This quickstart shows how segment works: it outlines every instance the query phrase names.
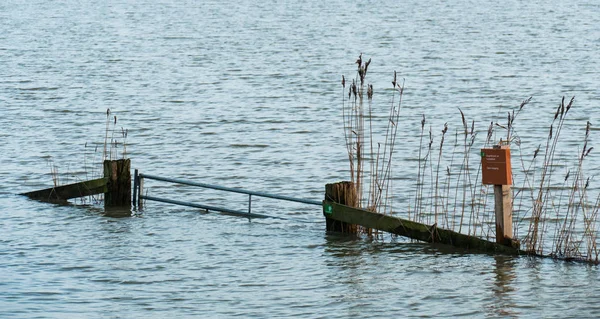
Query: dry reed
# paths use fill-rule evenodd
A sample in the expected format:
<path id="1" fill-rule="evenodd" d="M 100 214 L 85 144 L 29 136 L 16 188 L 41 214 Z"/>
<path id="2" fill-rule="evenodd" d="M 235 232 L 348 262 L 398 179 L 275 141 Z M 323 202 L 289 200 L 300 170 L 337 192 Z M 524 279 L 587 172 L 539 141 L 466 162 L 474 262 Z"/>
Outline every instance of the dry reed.
<path id="1" fill-rule="evenodd" d="M 391 201 L 389 201 L 389 193 L 391 189 L 392 161 L 398 130 L 398 124 L 400 117 L 404 85 L 398 82 L 396 72 L 394 72 L 392 100 L 388 115 L 383 145 L 379 142 L 375 142 L 373 131 L 373 103 L 374 89 L 372 84 L 366 83 L 371 59 L 365 62 L 361 53 L 356 61 L 357 67 L 355 76 L 348 88 L 346 97 L 346 77 L 342 75 L 342 113 L 344 129 L 344 136 L 350 168 L 350 179 L 354 183 L 359 205 L 369 210 L 386 213 L 391 211 Z M 366 110 L 364 101 L 365 94 L 368 102 Z M 366 116 L 369 121 L 364 121 Z M 364 186 L 368 183 L 368 187 Z"/>
<path id="2" fill-rule="evenodd" d="M 556 182 L 558 164 L 566 165 L 558 154 L 559 139 L 566 125 L 565 119 L 573 106 L 573 98 L 567 104 L 563 99 L 553 114 L 546 141 L 533 150 L 531 159 L 521 147 L 522 137 L 517 132 L 519 116 L 531 101 L 530 97 L 523 101 L 515 108 L 506 113 L 505 122 L 489 121 L 481 148 L 488 148 L 494 145 L 512 145 L 513 157 L 519 164 L 521 170 L 513 171 L 513 181 L 523 183 L 513 189 L 514 224 L 513 235 L 524 243 L 523 249 L 532 254 L 565 259 L 575 259 L 598 263 L 599 253 L 597 247 L 598 224 L 597 219 L 600 208 L 600 194 L 589 200 L 588 192 L 591 179 L 584 175 L 584 162 L 594 147 L 589 147 L 591 124 L 587 122 L 582 145 L 574 168 L 568 171 L 558 186 Z M 481 184 L 481 165 L 472 165 L 472 159 L 480 152 L 473 149 L 477 141 L 478 131 L 475 120 L 468 120 L 462 109 L 458 109 L 461 124 L 455 132 L 454 143 L 445 143 L 451 128 L 447 121 L 437 137 L 430 125 L 426 133 L 427 118 L 422 114 L 417 137 L 419 147 L 416 162 L 415 188 L 404 212 L 410 220 L 430 224 L 490 240 L 495 237 L 495 226 L 491 186 Z M 368 123 L 364 121 L 363 101 L 368 65 L 362 62 L 362 53 L 356 62 L 358 66 L 356 76 L 348 88 L 347 97 L 343 94 L 344 133 L 350 166 L 350 174 L 360 198 L 360 205 L 366 209 L 392 215 L 391 187 L 394 147 L 397 140 L 404 85 L 398 83 L 396 71 L 392 82 L 393 94 L 385 126 L 383 143 L 375 143 L 373 116 L 372 85 L 366 85 L 368 100 Z M 525 235 L 519 235 L 524 221 L 530 221 Z M 365 131 L 368 135 L 369 152 L 365 154 Z M 365 181 L 371 182 L 366 191 L 366 196 L 362 196 Z M 342 77 L 342 88 L 346 90 L 345 77 Z M 455 155 L 461 155 L 462 159 L 455 163 Z M 528 136 L 526 141 L 531 141 L 536 137 Z M 365 172 L 365 160 L 369 163 Z"/>

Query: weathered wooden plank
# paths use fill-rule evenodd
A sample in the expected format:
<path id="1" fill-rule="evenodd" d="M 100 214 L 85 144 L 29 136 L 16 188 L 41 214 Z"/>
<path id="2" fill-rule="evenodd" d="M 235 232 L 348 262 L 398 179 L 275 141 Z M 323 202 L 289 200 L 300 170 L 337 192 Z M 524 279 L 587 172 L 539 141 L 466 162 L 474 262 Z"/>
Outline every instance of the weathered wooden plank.
<path id="1" fill-rule="evenodd" d="M 470 250 L 475 250 L 485 252 L 501 253 L 515 255 L 527 253 L 515 247 L 506 246 L 478 238 L 439 228 L 434 225 L 431 226 L 392 216 L 372 212 L 339 204 L 329 201 L 323 201 L 324 215 L 328 218 L 347 223 L 360 225 L 364 227 L 371 228 L 430 243 L 439 243 Z"/>
<path id="2" fill-rule="evenodd" d="M 22 195 L 27 196 L 32 199 L 44 201 L 63 201 L 68 199 L 105 193 L 107 190 L 107 183 L 108 179 L 104 178 L 101 178 L 62 186 L 45 189 L 21 194 Z"/>

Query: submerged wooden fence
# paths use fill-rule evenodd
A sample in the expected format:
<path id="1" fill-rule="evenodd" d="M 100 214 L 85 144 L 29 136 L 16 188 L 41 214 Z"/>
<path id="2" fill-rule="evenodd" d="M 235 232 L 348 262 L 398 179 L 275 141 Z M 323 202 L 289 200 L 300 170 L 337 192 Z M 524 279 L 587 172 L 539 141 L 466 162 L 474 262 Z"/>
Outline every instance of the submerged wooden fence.
<path id="1" fill-rule="evenodd" d="M 108 179 L 103 177 L 97 179 L 61 186 L 34 191 L 21 194 L 35 200 L 46 201 L 50 202 L 57 201 L 62 201 L 75 198 L 105 193 L 108 189 L 107 185 Z"/>
<path id="2" fill-rule="evenodd" d="M 100 194 L 104 194 L 105 207 L 126 207 L 130 213 L 133 189 L 134 206 L 145 200 L 155 201 L 198 208 L 208 211 L 215 211 L 250 218 L 283 218 L 254 213 L 251 208 L 253 196 L 273 198 L 274 199 L 322 206 L 327 231 L 355 233 L 360 229 L 369 233 L 374 229 L 428 243 L 447 245 L 470 251 L 516 255 L 534 255 L 542 257 L 553 257 L 538 254 L 532 251 L 521 250 L 519 242 L 511 238 L 510 205 L 506 205 L 509 188 L 504 185 L 496 185 L 496 204 L 497 228 L 499 235 L 495 243 L 481 238 L 441 228 L 437 224 L 429 225 L 398 217 L 379 213 L 365 209 L 357 208 L 358 204 L 354 184 L 350 182 L 326 184 L 325 200 L 318 201 L 240 189 L 144 174 L 134 173 L 134 186 L 132 190 L 130 170 L 130 159 L 104 162 L 104 177 L 92 180 L 30 192 L 21 194 L 32 199 L 53 202 L 62 202 L 72 198 Z M 249 195 L 247 212 L 226 208 L 157 197 L 143 194 L 143 179 L 150 179 L 165 182 Z M 505 226 L 509 230 L 502 230 Z"/>
<path id="3" fill-rule="evenodd" d="M 425 242 L 443 244 L 465 249 L 493 253 L 497 253 L 517 255 L 526 253 L 520 250 L 518 245 L 512 246 L 507 246 L 471 236 L 440 228 L 435 225 L 427 225 L 389 215 L 382 214 L 348 206 L 325 200 L 323 203 L 323 210 L 324 216 L 328 219 L 355 226 L 359 225 L 366 228 L 375 229 Z"/>
<path id="4" fill-rule="evenodd" d="M 373 229 L 383 231 L 421 241 L 432 243 L 438 243 L 466 249 L 490 252 L 499 252 L 509 254 L 523 254 L 519 241 L 513 238 L 512 223 L 511 180 L 510 150 L 509 146 L 497 146 L 493 148 L 481 150 L 482 158 L 482 183 L 494 185 L 496 228 L 496 242 L 492 242 L 473 236 L 441 228 L 436 224 L 428 225 L 413 221 L 375 212 L 375 208 L 369 209 L 358 209 L 359 202 L 357 194 L 359 191 L 353 182 L 342 182 L 325 185 L 325 199 L 323 203 L 323 210 L 326 220 L 327 231 L 337 231 L 355 233 L 360 226 L 369 235 Z"/>
<path id="5" fill-rule="evenodd" d="M 29 192 L 20 194 L 36 200 L 51 202 L 63 202 L 69 199 L 95 195 L 104 194 L 104 203 L 105 207 L 122 207 L 131 206 L 131 182 L 130 169 L 131 163 L 130 159 L 123 159 L 119 160 L 104 160 L 104 177 L 92 180 L 86 181 Z"/>
<path id="6" fill-rule="evenodd" d="M 323 202 L 292 197 L 208 184 L 144 174 L 138 174 L 137 169 L 134 175 L 133 200 L 134 205 L 141 204 L 142 200 L 148 200 L 187 206 L 241 216 L 250 218 L 271 217 L 266 215 L 253 213 L 251 208 L 253 196 L 264 197 L 313 205 L 322 205 L 328 231 L 356 232 L 358 225 L 366 228 L 375 229 L 426 242 L 444 244 L 468 249 L 513 254 L 524 253 L 516 246 L 507 246 L 487 241 L 474 237 L 439 228 L 435 225 L 430 226 L 391 216 L 352 207 L 358 204 L 354 191 L 354 185 L 349 182 L 330 184 L 326 185 L 326 198 Z M 130 207 L 132 202 L 132 188 L 129 158 L 115 161 L 104 160 L 104 177 L 92 180 L 30 192 L 21 194 L 32 199 L 53 202 L 59 202 L 74 198 L 99 194 L 104 194 L 104 201 L 105 207 Z M 248 195 L 248 211 L 241 211 L 171 199 L 160 198 L 143 194 L 143 179 L 150 179 L 166 182 Z"/>

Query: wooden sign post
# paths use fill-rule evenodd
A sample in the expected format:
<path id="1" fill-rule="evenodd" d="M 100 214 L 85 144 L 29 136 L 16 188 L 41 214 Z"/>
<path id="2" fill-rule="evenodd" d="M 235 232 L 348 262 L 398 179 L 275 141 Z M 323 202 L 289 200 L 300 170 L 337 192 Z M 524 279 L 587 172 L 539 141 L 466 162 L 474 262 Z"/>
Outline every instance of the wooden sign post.
<path id="1" fill-rule="evenodd" d="M 491 149 L 481 149 L 482 163 L 482 183 L 494 185 L 495 205 L 496 231 L 496 242 L 508 246 L 513 245 L 512 218 L 512 190 L 511 192 L 512 178 L 510 152 L 510 146 L 495 146 Z"/>

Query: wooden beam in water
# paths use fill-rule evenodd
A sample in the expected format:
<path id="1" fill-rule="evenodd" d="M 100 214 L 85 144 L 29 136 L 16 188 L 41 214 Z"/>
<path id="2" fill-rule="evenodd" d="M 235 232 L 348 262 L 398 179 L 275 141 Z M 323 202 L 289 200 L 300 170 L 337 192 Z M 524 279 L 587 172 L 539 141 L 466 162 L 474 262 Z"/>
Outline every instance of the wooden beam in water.
<path id="1" fill-rule="evenodd" d="M 81 197 L 105 193 L 107 190 L 107 178 L 101 178 L 92 180 L 62 186 L 45 189 L 21 194 L 26 196 L 32 199 L 44 201 L 64 201 L 73 198 Z"/>
<path id="2" fill-rule="evenodd" d="M 485 240 L 472 236 L 462 234 L 452 231 L 439 228 L 435 225 L 431 226 L 392 216 L 385 215 L 343 205 L 330 201 L 324 201 L 323 206 L 324 214 L 327 218 L 350 224 L 360 225 L 367 228 L 377 229 L 383 231 L 425 242 L 445 244 L 465 249 L 493 253 L 500 253 L 513 255 L 528 254 L 517 247 L 506 246 Z"/>

